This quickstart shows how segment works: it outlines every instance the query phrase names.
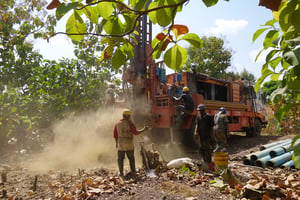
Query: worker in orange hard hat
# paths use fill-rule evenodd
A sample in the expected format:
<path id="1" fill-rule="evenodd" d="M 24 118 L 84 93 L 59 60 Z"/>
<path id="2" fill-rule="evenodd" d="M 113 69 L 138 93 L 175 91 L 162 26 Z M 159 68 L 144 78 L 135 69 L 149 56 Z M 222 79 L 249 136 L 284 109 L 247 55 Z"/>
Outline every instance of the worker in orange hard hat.
<path id="1" fill-rule="evenodd" d="M 192 113 L 194 109 L 194 103 L 192 97 L 189 92 L 189 88 L 186 86 L 184 86 L 182 91 L 183 93 L 178 97 L 173 96 L 173 99 L 178 102 L 182 100 L 183 101 L 183 105 L 177 105 L 176 109 L 177 111 L 177 120 L 176 118 L 177 125 L 180 125 L 183 118 L 188 115 Z"/>
<path id="2" fill-rule="evenodd" d="M 116 145 L 116 147 L 118 151 L 118 159 L 119 174 L 120 176 L 124 176 L 123 171 L 123 166 L 125 155 L 126 154 L 129 161 L 132 176 L 135 177 L 136 175 L 135 163 L 134 150 L 133 136 L 141 133 L 147 130 L 148 130 L 148 126 L 144 126 L 142 130 L 137 130 L 135 124 L 130 120 L 131 112 L 129 109 L 124 109 L 122 113 L 123 118 L 115 125 L 113 134 L 115 139 Z"/>

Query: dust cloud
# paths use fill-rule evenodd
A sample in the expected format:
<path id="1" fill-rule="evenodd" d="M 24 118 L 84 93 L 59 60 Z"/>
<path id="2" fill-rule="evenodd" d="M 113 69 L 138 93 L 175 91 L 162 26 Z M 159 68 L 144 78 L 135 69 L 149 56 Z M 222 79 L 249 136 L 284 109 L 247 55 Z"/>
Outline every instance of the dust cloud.
<path id="1" fill-rule="evenodd" d="M 37 155 L 32 159 L 24 163 L 25 167 L 37 171 L 43 171 L 56 170 L 71 171 L 75 170 L 102 167 L 108 169 L 117 171 L 117 150 L 115 146 L 115 141 L 113 137 L 113 127 L 122 117 L 123 108 L 106 108 L 108 109 L 89 112 L 76 116 L 71 116 L 57 123 L 53 127 L 54 137 L 54 141 L 46 146 L 43 152 Z M 142 167 L 142 159 L 140 154 L 141 144 L 142 142 L 146 150 L 148 150 L 152 147 L 159 151 L 161 160 L 164 161 L 168 161 L 182 156 L 182 149 L 178 146 L 173 144 L 159 145 L 153 141 L 152 134 L 161 134 L 149 131 L 146 132 L 134 137 L 136 166 L 138 168 Z M 124 163 L 124 171 L 129 170 L 128 158 L 125 158 Z M 142 106 L 142 109 L 138 112 L 147 113 L 146 106 Z M 143 124 L 140 125 L 136 124 L 137 129 L 141 129 Z M 137 103 L 135 107 L 140 107 Z"/>
<path id="2" fill-rule="evenodd" d="M 57 123 L 53 127 L 53 131 L 55 137 L 53 143 L 47 145 L 42 153 L 36 156 L 34 160 L 26 163 L 27 167 L 32 169 L 41 171 L 50 170 L 74 170 L 80 168 L 105 167 L 106 168 L 116 168 L 116 159 L 117 151 L 115 147 L 115 142 L 113 136 L 113 128 L 115 123 L 121 119 L 122 114 L 122 109 L 108 109 L 104 110 L 100 110 L 83 114 L 79 116 L 71 116 Z"/>

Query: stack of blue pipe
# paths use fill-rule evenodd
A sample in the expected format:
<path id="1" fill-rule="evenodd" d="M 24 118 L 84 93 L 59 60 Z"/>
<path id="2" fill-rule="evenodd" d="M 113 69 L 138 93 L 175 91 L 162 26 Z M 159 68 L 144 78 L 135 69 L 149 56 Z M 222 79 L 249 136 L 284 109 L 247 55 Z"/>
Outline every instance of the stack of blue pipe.
<path id="1" fill-rule="evenodd" d="M 291 139 L 288 139 L 284 140 L 267 144 L 260 147 L 260 151 L 255 152 L 247 155 L 243 158 L 243 164 L 248 165 L 252 165 L 260 167 L 268 167 L 275 168 L 273 167 L 290 168 L 295 168 L 292 159 L 293 151 L 293 147 L 291 147 L 291 143 L 292 141 Z M 299 143 L 300 143 L 300 139 L 295 142 L 295 145 Z"/>

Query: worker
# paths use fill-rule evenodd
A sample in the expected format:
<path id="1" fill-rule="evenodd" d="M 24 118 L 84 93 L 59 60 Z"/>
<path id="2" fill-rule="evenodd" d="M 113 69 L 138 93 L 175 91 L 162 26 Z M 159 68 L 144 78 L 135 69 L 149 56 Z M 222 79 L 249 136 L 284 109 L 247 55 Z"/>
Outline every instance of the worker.
<path id="1" fill-rule="evenodd" d="M 218 152 L 223 151 L 227 151 L 228 145 L 229 130 L 228 125 L 228 119 L 226 115 L 226 108 L 222 107 L 218 110 L 220 111 L 215 115 L 214 120 L 214 133 L 217 145 L 215 150 L 213 151 Z"/>
<path id="2" fill-rule="evenodd" d="M 110 84 L 109 88 L 107 88 L 107 90 L 105 92 L 105 105 L 109 107 L 113 107 L 115 103 L 115 93 L 114 88 L 115 90 L 115 86 L 114 84 Z"/>
<path id="3" fill-rule="evenodd" d="M 135 177 L 136 175 L 135 161 L 134 152 L 133 136 L 141 133 L 147 130 L 148 130 L 148 126 L 144 126 L 142 130 L 137 130 L 135 124 L 130 120 L 131 112 L 129 109 L 124 109 L 122 114 L 123 118 L 115 125 L 114 130 L 114 136 L 116 144 L 116 147 L 118 151 L 117 158 L 118 162 L 119 174 L 120 176 L 124 176 L 123 171 L 123 165 L 124 159 L 126 154 L 129 161 L 131 172 L 132 177 Z"/>
<path id="4" fill-rule="evenodd" d="M 194 136 L 195 136 L 195 140 L 199 142 L 200 139 L 199 152 L 202 156 L 203 160 L 212 171 L 214 170 L 214 165 L 212 161 L 212 154 L 213 146 L 215 142 L 213 134 L 213 130 L 214 122 L 213 116 L 212 116 L 207 113 L 206 112 L 206 108 L 204 104 L 199 104 L 197 108 L 198 114 L 196 120 L 196 126 Z"/>
<path id="5" fill-rule="evenodd" d="M 189 92 L 189 88 L 185 86 L 184 88 L 183 86 L 182 94 L 178 97 L 173 96 L 173 99 L 178 102 L 182 100 L 183 100 L 183 105 L 177 105 L 176 109 L 177 111 L 177 120 L 176 118 L 177 125 L 180 125 L 183 118 L 187 116 L 193 112 L 194 108 L 194 103 L 192 97 Z"/>

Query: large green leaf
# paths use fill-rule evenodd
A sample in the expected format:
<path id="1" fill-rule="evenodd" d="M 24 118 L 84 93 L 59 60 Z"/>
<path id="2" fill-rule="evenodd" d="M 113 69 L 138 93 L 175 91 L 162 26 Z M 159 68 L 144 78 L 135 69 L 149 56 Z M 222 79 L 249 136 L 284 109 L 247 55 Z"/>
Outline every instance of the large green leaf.
<path id="1" fill-rule="evenodd" d="M 170 8 L 166 8 L 164 9 L 159 9 L 148 13 L 149 18 L 152 22 L 154 24 L 158 23 L 159 25 L 164 27 L 168 25 L 172 22 L 172 10 Z M 157 8 L 157 7 L 165 5 L 166 4 L 161 4 L 160 2 L 151 2 L 149 6 L 149 10 L 152 9 Z M 164 1 L 160 1 L 162 2 L 164 3 Z"/>
<path id="2" fill-rule="evenodd" d="M 186 63 L 187 59 L 187 50 L 184 48 L 176 44 L 172 48 L 168 49 L 164 55 L 164 60 L 167 66 L 172 69 L 176 71 L 179 69 Z"/>
<path id="3" fill-rule="evenodd" d="M 114 69 L 118 69 L 122 66 L 121 65 L 125 64 L 126 60 L 126 56 L 122 50 L 118 49 L 115 52 L 115 53 L 112 58 L 112 66 Z"/>
<path id="4" fill-rule="evenodd" d="M 193 33 L 188 33 L 190 34 L 187 34 L 181 37 L 179 40 L 184 40 L 188 42 L 193 46 L 197 48 L 201 48 L 202 46 L 202 42 L 198 35 Z"/>
<path id="5" fill-rule="evenodd" d="M 264 49 L 266 49 L 270 47 L 275 47 L 275 44 L 274 46 L 273 41 L 277 39 L 279 35 L 278 31 L 276 30 L 270 30 L 267 34 L 263 43 L 264 47 Z"/>
<path id="6" fill-rule="evenodd" d="M 118 35 L 116 34 L 121 34 L 124 27 L 124 26 L 118 16 L 110 16 L 106 22 L 105 22 L 104 26 L 104 30 L 105 30 L 107 34 Z"/>
<path id="7" fill-rule="evenodd" d="M 83 10 L 85 14 L 87 17 L 88 19 L 89 17 L 90 21 L 96 24 L 98 24 L 98 19 L 97 8 L 95 7 L 87 6 L 89 7 L 85 7 Z"/>
<path id="8" fill-rule="evenodd" d="M 56 16 L 57 20 L 59 20 L 68 12 L 72 9 L 74 9 L 78 6 L 78 2 L 73 2 L 75 3 L 70 3 L 66 4 L 64 3 L 60 4 L 58 8 L 56 10 Z"/>
<path id="9" fill-rule="evenodd" d="M 74 35 L 69 35 L 70 38 L 74 41 L 79 41 L 83 39 L 84 38 L 84 34 L 82 34 L 86 32 L 86 27 L 85 23 L 81 22 L 79 22 L 76 18 L 76 11 L 74 11 L 74 12 L 69 18 L 67 21 L 66 26 L 66 33 L 69 34 L 76 34 Z"/>
<path id="10" fill-rule="evenodd" d="M 105 19 L 107 19 L 112 15 L 113 9 L 113 4 L 110 2 L 101 2 L 97 4 L 97 10 L 99 15 Z"/>
<path id="11" fill-rule="evenodd" d="M 294 27 L 297 32 L 300 32 L 300 22 L 299 24 L 300 20 L 300 10 L 298 7 L 298 9 L 294 11 L 291 15 L 291 23 Z"/>
<path id="12" fill-rule="evenodd" d="M 279 24 L 281 28 L 284 32 L 288 31 L 288 30 L 291 26 L 292 25 L 290 20 L 290 16 L 293 11 L 294 11 L 292 6 L 288 6 L 284 7 L 280 12 L 279 19 Z"/>

